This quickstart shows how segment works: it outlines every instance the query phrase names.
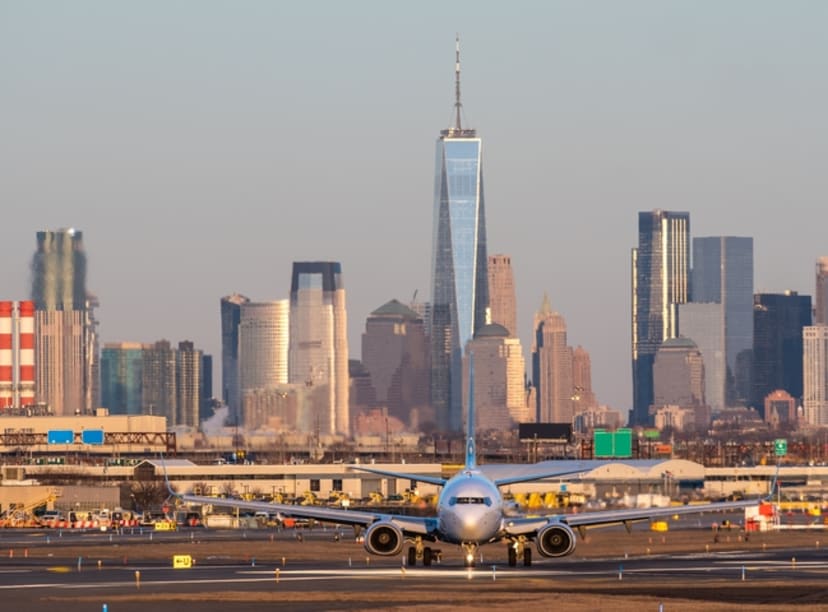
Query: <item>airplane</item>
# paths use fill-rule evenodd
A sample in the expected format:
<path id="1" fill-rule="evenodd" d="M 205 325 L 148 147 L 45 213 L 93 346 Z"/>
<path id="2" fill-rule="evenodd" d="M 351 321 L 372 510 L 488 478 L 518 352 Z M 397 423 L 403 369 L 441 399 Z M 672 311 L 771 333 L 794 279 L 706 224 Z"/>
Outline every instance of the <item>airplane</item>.
<path id="1" fill-rule="evenodd" d="M 533 541 L 542 557 L 555 558 L 572 554 L 576 547 L 576 529 L 583 538 L 588 527 L 622 524 L 630 531 L 632 523 L 669 516 L 741 509 L 759 503 L 757 499 L 662 508 L 620 509 L 535 517 L 515 516 L 499 490 L 502 486 L 585 472 L 588 468 L 570 465 L 561 470 L 491 479 L 476 463 L 473 395 L 470 391 L 467 421 L 465 464 L 455 475 L 447 479 L 417 474 L 403 473 L 358 466 L 351 469 L 441 486 L 434 516 L 414 516 L 356 510 L 325 508 L 208 497 L 175 493 L 167 480 L 169 493 L 185 503 L 218 505 L 353 526 L 357 530 L 364 530 L 364 548 L 371 554 L 382 556 L 397 556 L 408 543 L 407 564 L 414 567 L 419 560 L 424 567 L 439 559 L 442 552 L 426 544 L 441 542 L 460 546 L 464 553 L 464 567 L 473 567 L 480 545 L 498 542 L 507 542 L 508 566 L 515 567 L 520 558 L 524 566 L 532 565 L 532 549 L 528 544 Z M 474 378 L 473 363 L 470 357 L 469 389 L 473 390 Z"/>

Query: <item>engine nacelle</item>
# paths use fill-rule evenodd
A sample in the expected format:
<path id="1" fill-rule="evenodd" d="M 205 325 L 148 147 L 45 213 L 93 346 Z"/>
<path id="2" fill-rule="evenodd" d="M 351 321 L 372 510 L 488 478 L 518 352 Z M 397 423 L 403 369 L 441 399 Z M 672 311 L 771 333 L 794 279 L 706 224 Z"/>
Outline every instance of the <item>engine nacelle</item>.
<path id="1" fill-rule="evenodd" d="M 570 554 L 575 550 L 576 542 L 576 538 L 575 534 L 569 526 L 562 523 L 553 523 L 539 530 L 537 537 L 537 549 L 544 557 L 562 557 Z"/>
<path id="2" fill-rule="evenodd" d="M 404 537 L 402 532 L 397 526 L 390 522 L 385 521 L 381 521 L 371 525 L 365 533 L 364 540 L 364 547 L 370 553 L 385 556 L 392 556 L 400 553 L 404 543 Z"/>

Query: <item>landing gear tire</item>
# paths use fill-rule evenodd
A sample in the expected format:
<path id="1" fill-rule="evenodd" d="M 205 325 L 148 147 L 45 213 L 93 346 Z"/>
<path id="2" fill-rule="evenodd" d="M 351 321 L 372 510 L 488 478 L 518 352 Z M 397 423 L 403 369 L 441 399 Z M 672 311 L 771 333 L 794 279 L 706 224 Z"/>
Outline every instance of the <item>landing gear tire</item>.
<path id="1" fill-rule="evenodd" d="M 517 553 L 513 545 L 509 544 L 507 548 L 508 554 L 508 563 L 509 567 L 515 567 L 517 564 Z"/>
<path id="2" fill-rule="evenodd" d="M 530 567 L 532 564 L 532 551 L 530 547 L 525 547 L 523 553 L 523 565 L 526 567 Z"/>
<path id="3" fill-rule="evenodd" d="M 432 562 L 432 550 L 430 547 L 426 547 L 423 552 L 423 566 L 427 567 L 431 566 Z"/>
<path id="4" fill-rule="evenodd" d="M 416 548 L 412 545 L 408 550 L 407 561 L 408 559 L 408 565 L 412 567 L 416 566 Z"/>

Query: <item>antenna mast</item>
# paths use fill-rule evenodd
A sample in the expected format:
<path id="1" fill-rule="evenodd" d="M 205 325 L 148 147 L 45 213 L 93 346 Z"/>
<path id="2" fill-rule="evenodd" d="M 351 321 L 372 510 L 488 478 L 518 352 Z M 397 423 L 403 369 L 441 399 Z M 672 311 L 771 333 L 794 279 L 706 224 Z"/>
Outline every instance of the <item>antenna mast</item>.
<path id="1" fill-rule="evenodd" d="M 461 111 L 462 105 L 461 101 L 460 78 L 460 49 L 459 32 L 456 36 L 456 54 L 455 77 L 455 90 L 456 98 L 455 103 L 456 121 L 455 128 L 459 133 L 461 130 Z"/>

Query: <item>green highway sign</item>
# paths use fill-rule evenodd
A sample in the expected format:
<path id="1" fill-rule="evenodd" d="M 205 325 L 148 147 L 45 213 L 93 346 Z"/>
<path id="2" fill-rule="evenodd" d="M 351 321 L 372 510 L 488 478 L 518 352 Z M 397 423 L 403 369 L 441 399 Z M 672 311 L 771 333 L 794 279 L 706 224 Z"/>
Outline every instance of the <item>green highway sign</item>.
<path id="1" fill-rule="evenodd" d="M 787 439 L 775 439 L 774 444 L 775 456 L 785 456 L 787 453 Z"/>

